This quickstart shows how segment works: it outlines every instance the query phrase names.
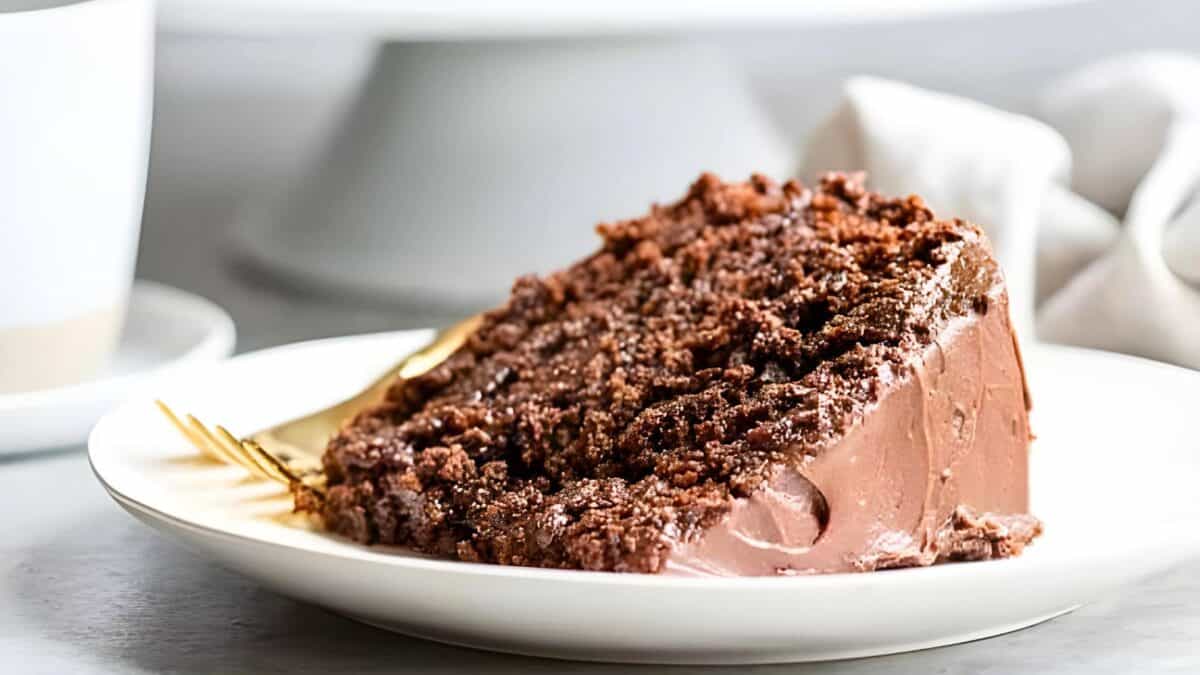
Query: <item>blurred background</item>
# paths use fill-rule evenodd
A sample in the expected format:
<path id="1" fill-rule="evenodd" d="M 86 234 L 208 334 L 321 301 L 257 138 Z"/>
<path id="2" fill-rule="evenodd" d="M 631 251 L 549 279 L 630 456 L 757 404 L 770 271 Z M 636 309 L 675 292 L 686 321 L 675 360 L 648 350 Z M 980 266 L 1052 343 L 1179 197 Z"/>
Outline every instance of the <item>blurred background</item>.
<path id="1" fill-rule="evenodd" d="M 239 327 L 239 351 L 304 338 L 443 323 L 504 296 L 505 286 L 485 285 L 494 291 L 454 296 L 453 303 L 428 292 L 355 293 L 251 263 L 238 234 L 265 217 L 261 207 L 328 158 L 324 153 L 354 108 L 382 41 L 357 31 L 292 29 L 273 35 L 269 24 L 245 32 L 197 29 L 205 21 L 182 13 L 191 3 L 167 0 L 159 7 L 163 26 L 157 53 L 153 139 L 145 218 L 137 274 L 204 294 L 229 310 Z M 686 43 L 723 56 L 744 80 L 786 154 L 798 153 L 808 131 L 835 107 L 844 78 L 866 72 L 962 95 L 1015 112 L 1030 109 L 1032 96 L 1057 75 L 1112 54 L 1143 49 L 1195 51 L 1199 46 L 1200 4 L 1186 0 L 1100 1 L 933 16 L 914 21 L 878 19 L 863 24 L 774 25 L 703 30 L 686 36 Z M 562 249 L 517 271 L 543 271 L 589 249 L 594 220 L 638 213 L 638 209 L 597 214 L 562 226 L 578 229 Z M 698 166 L 656 199 L 674 199 L 702 167 Z M 496 222 L 493 226 L 520 234 L 522 223 Z M 450 255 L 445 274 L 463 275 Z M 411 226 L 398 211 L 395 227 Z M 466 184 L 457 187 L 468 197 L 475 186 Z M 508 267 L 495 275 L 510 279 Z"/>
<path id="2" fill-rule="evenodd" d="M 37 243 L 43 255 L 10 255 L 0 270 L 0 299 L 0 355 L 37 374 L 98 332 L 79 329 L 70 311 L 99 310 L 112 327 L 112 368 L 85 370 L 54 385 L 0 387 L 0 505 L 24 518 L 0 546 L 0 649 L 52 672 L 214 672 L 326 668 L 321 658 L 368 667 L 453 670 L 452 660 L 524 673 L 524 662 L 362 631 L 361 626 L 268 592 L 145 532 L 108 503 L 79 448 L 97 417 L 136 391 L 152 392 L 187 368 L 207 368 L 233 351 L 245 352 L 306 339 L 444 325 L 504 299 L 514 275 L 558 268 L 596 248 L 595 222 L 639 215 L 651 201 L 673 201 L 703 169 L 740 180 L 756 169 L 783 178 L 800 173 L 810 134 L 840 109 L 872 118 L 824 136 L 832 146 L 869 156 L 880 191 L 910 190 L 885 178 L 918 177 L 938 211 L 988 224 L 1010 283 L 1023 340 L 1035 337 L 1129 353 L 1200 369 L 1200 2 L 1193 0 L 888 0 L 692 2 L 689 15 L 657 0 L 439 0 L 159 0 L 149 173 L 132 296 L 127 258 L 137 236 L 135 205 L 112 185 L 140 193 L 152 24 L 147 1 L 1 0 L 0 55 L 0 91 L 48 92 L 50 55 L 67 52 L 57 83 L 67 102 L 0 96 L 0 121 L 14 110 L 23 124 L 0 125 L 0 200 L 8 218 L 0 251 Z M 1047 672 L 1195 672 L 1200 570 L 1193 564 L 1035 631 L 900 657 L 896 672 L 1017 672 L 1036 666 Z M 140 20 L 73 21 L 66 30 L 47 11 L 44 29 L 58 44 L 19 33 L 23 10 L 75 4 L 80 11 L 137 10 Z M 1126 432 L 1116 450 L 1143 453 L 1156 448 L 1157 426 L 1123 412 L 1119 420 L 1097 419 L 1093 434 Z M 846 78 L 865 74 L 907 83 L 914 89 L 875 81 L 859 108 L 846 107 Z M 1113 402 L 1171 396 L 1107 383 Z M 1088 64 L 1144 52 L 1177 54 L 1156 60 L 1136 56 L 1099 72 Z M 90 267 L 104 268 L 112 293 L 95 292 Z M 879 662 L 841 663 L 839 672 L 875 672 Z M 1042 264 L 1056 273 L 1055 295 L 1043 290 Z M 38 151 L 22 153 L 16 141 L 37 135 Z M 1196 448 L 1193 433 L 1162 446 Z M 114 344 L 126 307 L 129 315 L 121 345 Z M 591 7 L 591 18 L 567 17 L 578 7 Z M 995 110 L 1035 115 L 1043 125 Z"/>

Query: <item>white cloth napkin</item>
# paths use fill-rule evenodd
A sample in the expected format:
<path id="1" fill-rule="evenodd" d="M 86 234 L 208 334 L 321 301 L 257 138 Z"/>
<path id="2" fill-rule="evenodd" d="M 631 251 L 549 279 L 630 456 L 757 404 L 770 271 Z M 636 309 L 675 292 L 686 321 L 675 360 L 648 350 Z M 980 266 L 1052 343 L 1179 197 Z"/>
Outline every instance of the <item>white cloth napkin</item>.
<path id="1" fill-rule="evenodd" d="M 951 96 L 865 76 L 848 81 L 840 108 L 811 136 L 800 174 L 810 180 L 827 169 L 866 169 L 873 188 L 886 193 L 920 193 L 939 216 L 960 216 L 984 226 L 1006 272 L 1017 330 L 1046 340 L 1120 351 L 1200 368 L 1200 199 L 1194 199 L 1200 180 L 1200 60 L 1169 54 L 1139 54 L 1093 65 L 1049 86 L 1040 100 L 1040 121 Z"/>

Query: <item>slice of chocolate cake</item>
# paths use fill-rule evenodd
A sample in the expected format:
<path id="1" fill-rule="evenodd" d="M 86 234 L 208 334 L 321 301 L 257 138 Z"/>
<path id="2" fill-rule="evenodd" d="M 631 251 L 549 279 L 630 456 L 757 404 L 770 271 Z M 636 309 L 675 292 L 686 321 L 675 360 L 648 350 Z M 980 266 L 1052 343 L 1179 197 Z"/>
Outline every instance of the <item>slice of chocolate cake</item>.
<path id="1" fill-rule="evenodd" d="M 1028 398 L 1001 275 L 979 228 L 959 220 L 936 220 L 918 197 L 891 199 L 866 192 L 859 176 L 829 175 L 815 191 L 758 177 L 732 184 L 704 174 L 681 201 L 638 219 L 600 226 L 603 249 L 562 272 L 517 280 L 508 304 L 491 312 L 457 353 L 425 375 L 395 383 L 382 404 L 359 415 L 332 440 L 323 459 L 329 488 L 324 500 L 298 500 L 320 514 L 327 528 L 361 542 L 394 544 L 441 556 L 503 564 L 653 573 L 756 575 L 864 570 L 1015 556 L 1041 529 L 1027 512 Z"/>

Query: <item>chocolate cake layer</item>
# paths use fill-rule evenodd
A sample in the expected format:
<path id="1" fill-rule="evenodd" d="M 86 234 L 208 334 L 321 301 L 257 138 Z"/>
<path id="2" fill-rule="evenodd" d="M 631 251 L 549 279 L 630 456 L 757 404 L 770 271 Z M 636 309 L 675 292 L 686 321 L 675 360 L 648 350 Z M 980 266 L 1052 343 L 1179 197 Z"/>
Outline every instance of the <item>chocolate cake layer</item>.
<path id="1" fill-rule="evenodd" d="M 980 229 L 958 220 L 937 220 L 917 197 L 893 199 L 866 192 L 858 176 L 830 175 L 814 190 L 757 176 L 744 183 L 726 183 L 705 174 L 677 204 L 655 207 L 643 218 L 600 226 L 602 250 L 559 273 L 517 280 L 508 304 L 487 314 L 480 328 L 442 365 L 419 377 L 395 383 L 382 404 L 357 416 L 331 441 L 323 460 L 329 486 L 326 499 L 298 498 L 298 506 L 317 511 L 329 529 L 362 542 L 398 544 L 436 555 L 494 563 L 616 571 L 718 574 L 763 574 L 872 569 L 1012 555 L 1040 529 L 1027 511 L 1027 398 L 1001 277 Z"/>

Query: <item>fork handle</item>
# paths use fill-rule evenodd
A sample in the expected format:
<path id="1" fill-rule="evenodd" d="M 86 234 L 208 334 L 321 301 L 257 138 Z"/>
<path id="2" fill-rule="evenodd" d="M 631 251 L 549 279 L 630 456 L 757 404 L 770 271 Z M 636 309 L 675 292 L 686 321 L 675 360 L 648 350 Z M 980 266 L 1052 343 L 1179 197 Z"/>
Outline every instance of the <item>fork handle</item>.
<path id="1" fill-rule="evenodd" d="M 293 460 L 305 458 L 315 459 L 323 453 L 326 443 L 346 421 L 373 404 L 382 400 L 388 390 L 398 378 L 408 379 L 424 373 L 441 363 L 464 343 L 467 337 L 477 329 L 482 319 L 482 315 L 474 315 L 440 332 L 428 345 L 406 357 L 385 372 L 359 393 L 333 406 L 270 428 L 249 437 L 254 441 L 278 454 L 286 451 Z"/>

